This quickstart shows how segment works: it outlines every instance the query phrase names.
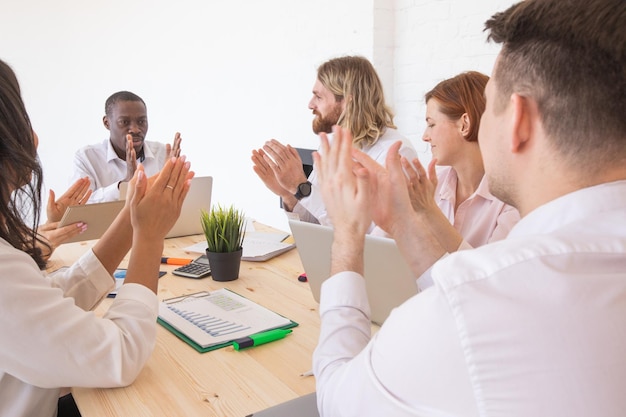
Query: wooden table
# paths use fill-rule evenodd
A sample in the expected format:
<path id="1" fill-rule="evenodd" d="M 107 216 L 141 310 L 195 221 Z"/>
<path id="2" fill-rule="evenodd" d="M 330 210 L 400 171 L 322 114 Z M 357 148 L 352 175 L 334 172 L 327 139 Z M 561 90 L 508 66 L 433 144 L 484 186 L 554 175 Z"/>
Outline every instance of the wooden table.
<path id="1" fill-rule="evenodd" d="M 296 277 L 304 271 L 296 248 L 266 262 L 242 262 L 239 279 L 231 282 L 214 282 L 210 276 L 199 280 L 175 276 L 170 273 L 176 266 L 162 265 L 161 269 L 169 272 L 159 280 L 158 297 L 163 299 L 204 290 L 210 291 L 226 287 L 300 324 L 286 339 L 242 351 L 235 351 L 232 346 L 201 354 L 158 324 L 156 349 L 135 382 L 130 387 L 111 389 L 74 388 L 72 391 L 83 417 L 110 416 L 215 416 L 233 417 L 243 416 L 314 391 L 316 382 L 312 376 L 304 377 L 300 375 L 310 370 L 312 354 L 318 340 L 320 324 L 318 306 L 311 294 L 308 284 L 299 282 Z M 95 241 L 63 245 L 55 251 L 50 269 L 69 264 L 93 245 Z M 170 239 L 165 240 L 164 256 L 195 258 L 201 254 L 187 252 L 182 249 L 203 240 L 202 235 Z M 112 302 L 108 298 L 95 311 L 101 315 Z"/>

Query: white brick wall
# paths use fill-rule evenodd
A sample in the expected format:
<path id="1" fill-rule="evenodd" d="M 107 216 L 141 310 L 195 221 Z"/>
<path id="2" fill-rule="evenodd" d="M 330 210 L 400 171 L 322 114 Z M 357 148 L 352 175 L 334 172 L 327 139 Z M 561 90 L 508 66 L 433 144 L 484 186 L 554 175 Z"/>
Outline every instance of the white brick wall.
<path id="1" fill-rule="evenodd" d="M 419 157 L 424 161 L 429 161 L 431 157 L 421 139 L 425 126 L 424 117 L 425 111 L 424 94 L 442 80 L 468 70 L 478 70 L 490 76 L 493 62 L 500 48 L 486 42 L 486 35 L 483 31 L 485 21 L 496 12 L 505 9 L 518 1 L 509 0 L 395 0 L 395 30 L 393 102 L 396 113 L 396 123 L 401 131 L 412 140 L 417 149 L 426 151 Z"/>

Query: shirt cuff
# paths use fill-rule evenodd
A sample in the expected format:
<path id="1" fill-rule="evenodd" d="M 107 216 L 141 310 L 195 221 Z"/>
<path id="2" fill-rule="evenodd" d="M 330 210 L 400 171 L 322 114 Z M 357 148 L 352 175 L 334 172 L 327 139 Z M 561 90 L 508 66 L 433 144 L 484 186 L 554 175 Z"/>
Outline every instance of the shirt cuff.
<path id="1" fill-rule="evenodd" d="M 369 320 L 371 316 L 371 312 L 364 278 L 359 274 L 353 271 L 344 271 L 334 275 L 329 278 L 322 284 L 320 300 L 320 314 L 322 315 L 329 310 L 340 307 L 349 307 L 359 309 Z"/>

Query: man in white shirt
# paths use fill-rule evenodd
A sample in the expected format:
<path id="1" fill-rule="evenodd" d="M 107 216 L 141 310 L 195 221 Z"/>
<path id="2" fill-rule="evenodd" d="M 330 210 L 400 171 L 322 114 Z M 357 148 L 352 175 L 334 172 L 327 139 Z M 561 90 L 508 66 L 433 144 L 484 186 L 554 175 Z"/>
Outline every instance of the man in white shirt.
<path id="1" fill-rule="evenodd" d="M 402 141 L 401 154 L 411 160 L 417 157 L 417 153 L 408 139 L 399 134 L 393 122 L 393 113 L 385 102 L 382 84 L 372 64 L 365 58 L 358 56 L 345 56 L 326 61 L 318 69 L 309 106 L 315 116 L 312 122 L 313 133 L 330 133 L 332 126 L 339 125 L 348 128 L 353 136 L 355 146 L 383 165 L 388 148 L 398 140 Z M 252 151 L 253 169 L 268 188 L 282 199 L 283 208 L 288 212 L 294 213 L 300 220 L 331 226 L 321 196 L 317 190 L 317 176 L 314 168 L 308 179 L 303 171 L 301 159 L 295 149 L 289 145 L 284 145 L 275 139 L 266 142 L 263 148 Z"/>
<path id="2" fill-rule="evenodd" d="M 110 133 L 110 138 L 98 144 L 85 146 L 75 153 L 73 175 L 70 182 L 73 183 L 81 178 L 89 177 L 93 192 L 88 202 L 92 203 L 119 200 L 119 183 L 127 182 L 132 178 L 137 166 L 137 162 L 141 162 L 147 175 L 151 176 L 159 172 L 168 158 L 180 155 L 180 133 L 176 133 L 172 145 L 144 140 L 148 130 L 147 108 L 144 100 L 132 92 L 124 91 L 119 91 L 110 96 L 105 103 L 105 114 L 103 118 L 103 124 Z"/>
<path id="3" fill-rule="evenodd" d="M 626 53 L 626 3 L 621 0 L 526 0 L 494 16 L 485 24 L 491 39 L 503 45 L 486 90 L 487 105 L 481 121 L 479 140 L 491 193 L 519 210 L 522 218 L 503 241 L 447 255 L 429 228 L 429 219 L 412 210 L 397 143 L 389 151 L 386 169 L 352 147 L 349 132 L 336 130 L 332 144 L 322 134 L 321 155 L 314 155 L 324 201 L 334 225 L 331 276 L 323 285 L 320 306 L 321 332 L 313 363 L 321 416 L 604 416 L 623 416 L 626 408 L 623 386 L 626 379 L 626 184 Z M 391 233 L 416 275 L 430 274 L 436 284 L 395 309 L 375 336 L 371 337 L 367 294 L 362 277 L 364 236 L 372 220 Z"/>

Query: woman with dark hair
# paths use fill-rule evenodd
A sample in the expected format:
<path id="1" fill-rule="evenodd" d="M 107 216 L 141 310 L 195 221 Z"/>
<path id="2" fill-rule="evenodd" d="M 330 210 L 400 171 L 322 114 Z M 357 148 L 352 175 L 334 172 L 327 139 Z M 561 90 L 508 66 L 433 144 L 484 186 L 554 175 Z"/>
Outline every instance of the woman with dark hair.
<path id="1" fill-rule="evenodd" d="M 442 81 L 424 96 L 427 105 L 426 118 L 427 126 L 422 139 L 430 144 L 433 157 L 428 169 L 428 175 L 417 158 L 410 162 L 403 160 L 403 165 L 410 178 L 409 191 L 414 209 L 419 212 L 426 212 L 430 226 L 435 232 L 442 246 L 449 252 L 481 246 L 490 242 L 504 239 L 520 218 L 517 210 L 494 197 L 489 191 L 478 141 L 478 130 L 481 116 L 485 108 L 485 87 L 490 77 L 478 72 L 470 71 Z M 431 282 L 418 282 L 421 288 L 429 286 Z"/>
<path id="2" fill-rule="evenodd" d="M 151 354 L 156 339 L 156 320 L 158 312 L 157 282 L 164 237 L 178 217 L 193 174 L 185 157 L 169 159 L 159 174 L 149 181 L 140 165 L 130 184 L 125 206 L 103 237 L 72 266 L 53 275 L 45 274 L 45 254 L 41 251 L 49 246 L 37 233 L 41 203 L 42 168 L 37 157 L 38 138 L 33 131 L 21 97 L 18 81 L 11 68 L 0 60 L 0 230 L 0 416 L 56 416 L 60 403 L 61 387 L 115 387 L 131 384 Z M 113 272 L 131 248 L 126 280 L 108 311 L 102 318 L 90 312 L 115 286 Z M 23 218 L 32 218 L 32 224 L 26 224 Z"/>

